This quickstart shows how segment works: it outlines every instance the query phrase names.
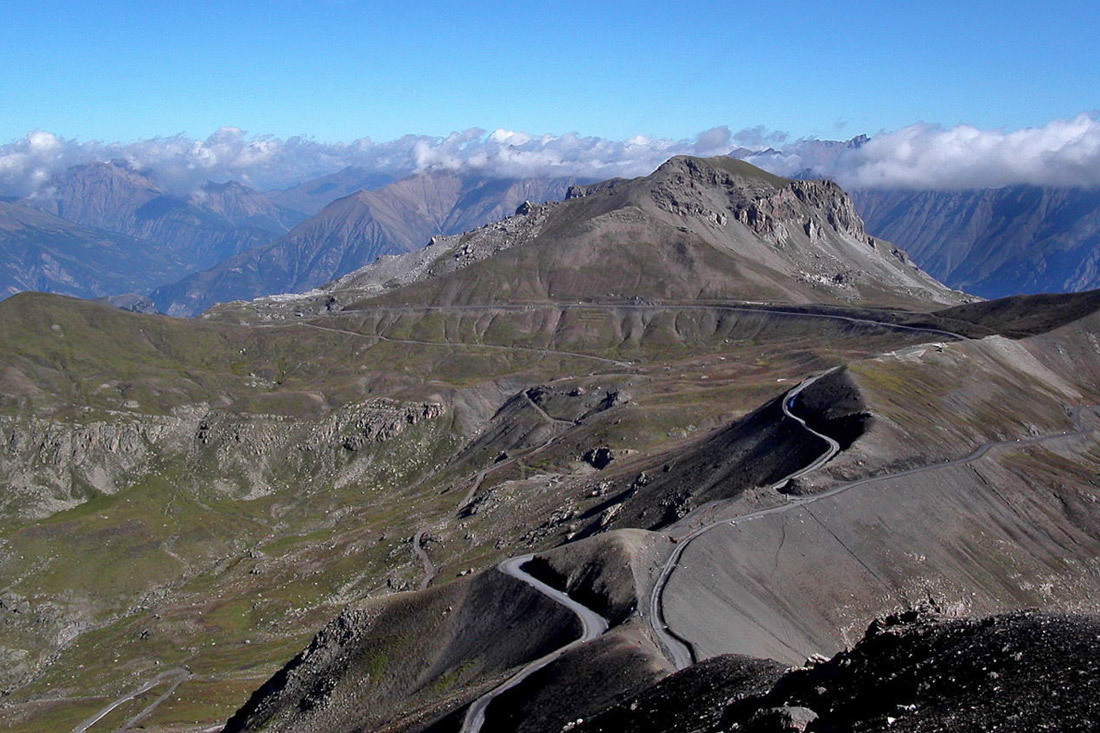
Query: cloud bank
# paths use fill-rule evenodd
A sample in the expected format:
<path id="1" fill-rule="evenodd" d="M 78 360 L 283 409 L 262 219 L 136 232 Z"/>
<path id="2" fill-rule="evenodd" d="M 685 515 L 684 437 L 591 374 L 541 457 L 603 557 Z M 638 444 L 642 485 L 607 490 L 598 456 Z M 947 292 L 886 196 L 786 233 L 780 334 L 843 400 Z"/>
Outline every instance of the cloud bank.
<path id="1" fill-rule="evenodd" d="M 646 174 L 675 154 L 717 155 L 728 152 L 735 135 L 723 126 L 702 132 L 693 140 L 665 140 L 639 136 L 623 141 L 576 135 L 532 135 L 500 129 L 490 132 L 475 128 L 443 137 L 409 135 L 379 144 L 366 138 L 347 143 L 325 143 L 306 138 L 251 137 L 238 128 L 222 128 L 203 141 L 177 136 L 122 143 L 84 142 L 65 139 L 49 132 L 36 131 L 15 142 L 0 146 L 0 196 L 27 196 L 48 186 L 52 177 L 70 167 L 98 161 L 123 160 L 137 169 L 151 170 L 159 184 L 180 194 L 194 190 L 207 181 L 237 180 L 261 189 L 283 188 L 351 166 L 397 177 L 430 170 L 467 171 L 502 177 L 567 176 L 596 179 Z"/>
<path id="2" fill-rule="evenodd" d="M 117 159 L 153 172 L 160 185 L 180 193 L 194 190 L 206 181 L 238 180 L 261 189 L 283 188 L 351 166 L 396 177 L 429 170 L 463 171 L 501 177 L 566 176 L 594 179 L 647 174 L 672 155 L 736 154 L 779 175 L 811 175 L 834 178 L 847 187 L 948 189 L 1001 186 L 1018 183 L 1064 186 L 1100 186 L 1100 121 L 1095 114 L 1083 114 L 1071 119 L 1053 121 L 1044 126 L 1008 132 L 959 126 L 949 128 L 921 123 L 892 132 L 840 142 L 808 139 L 789 141 L 785 133 L 754 127 L 734 132 L 722 125 L 701 132 L 692 139 L 674 140 L 638 136 L 622 141 L 576 135 L 536 135 L 500 129 L 489 132 L 476 128 L 442 137 L 411 135 L 380 143 L 365 138 L 348 143 L 325 143 L 302 137 L 252 136 L 229 126 L 200 141 L 180 135 L 123 143 L 72 140 L 39 130 L 0 147 L 0 196 L 27 196 L 49 185 L 50 178 L 73 165 Z"/>
<path id="3" fill-rule="evenodd" d="M 985 130 L 965 125 L 948 128 L 921 123 L 912 125 L 895 132 L 879 134 L 860 144 L 845 146 L 831 161 L 821 160 L 808 164 L 796 146 L 791 151 L 761 158 L 760 162 L 789 175 L 804 168 L 829 176 L 849 188 L 954 189 L 996 187 L 1014 184 L 1030 184 L 1048 186 L 1100 186 L 1100 122 L 1095 115 L 1082 114 L 1072 119 L 1053 121 L 1044 126 L 1011 131 Z M 800 141 L 812 149 L 809 141 Z"/>

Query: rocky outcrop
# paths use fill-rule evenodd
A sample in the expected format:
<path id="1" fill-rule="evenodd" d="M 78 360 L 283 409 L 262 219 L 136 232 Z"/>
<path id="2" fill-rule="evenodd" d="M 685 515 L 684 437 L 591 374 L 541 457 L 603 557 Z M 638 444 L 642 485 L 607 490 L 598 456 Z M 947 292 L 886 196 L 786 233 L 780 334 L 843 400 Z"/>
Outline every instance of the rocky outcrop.
<path id="1" fill-rule="evenodd" d="M 354 475 L 357 455 L 370 460 L 370 446 L 392 441 L 423 421 L 433 421 L 445 414 L 445 407 L 438 403 L 403 403 L 385 398 L 341 407 L 320 420 L 306 420 L 276 415 L 236 414 L 202 405 L 178 409 L 166 417 L 120 413 L 113 419 L 78 423 L 38 418 L 0 417 L 0 480 L 7 488 L 0 500 L 0 510 L 26 517 L 40 517 L 80 504 L 96 493 L 113 494 L 150 470 L 157 459 L 184 459 L 190 468 L 185 480 L 195 486 L 205 485 L 228 495 L 252 498 L 271 492 L 283 484 L 279 477 L 307 466 L 331 476 Z"/>
<path id="2" fill-rule="evenodd" d="M 186 444 L 186 437 L 198 417 L 193 411 L 182 411 L 174 416 L 119 416 L 115 420 L 73 423 L 30 417 L 0 417 L 0 481 L 7 489 L 0 498 L 0 510 L 7 514 L 28 517 L 40 517 L 77 505 L 96 492 L 113 494 L 126 483 L 129 474 L 140 469 L 148 469 L 158 447 L 182 450 Z"/>
<path id="3" fill-rule="evenodd" d="M 874 621 L 858 645 L 829 659 L 822 658 L 786 672 L 764 661 L 730 655 L 717 657 L 684 670 L 630 696 L 613 706 L 567 727 L 573 733 L 624 733 L 642 729 L 656 733 L 740 731 L 744 733 L 777 733 L 898 730 L 916 733 L 999 730 L 1026 731 L 1091 731 L 1100 713 L 1097 685 L 1098 620 L 1096 616 L 1020 613 L 984 618 L 958 619 L 918 611 Z"/>

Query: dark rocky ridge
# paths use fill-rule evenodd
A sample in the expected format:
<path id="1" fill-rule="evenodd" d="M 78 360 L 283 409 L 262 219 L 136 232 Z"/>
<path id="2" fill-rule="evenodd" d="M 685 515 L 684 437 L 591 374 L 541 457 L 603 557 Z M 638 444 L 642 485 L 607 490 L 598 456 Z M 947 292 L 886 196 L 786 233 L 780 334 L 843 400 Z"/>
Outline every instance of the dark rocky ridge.
<path id="1" fill-rule="evenodd" d="M 994 730 L 1082 732 L 1095 730 L 1100 717 L 1100 619 L 1092 616 L 1023 612 L 979 619 L 961 619 L 914 612 L 875 621 L 857 646 L 828 660 L 788 672 L 776 681 L 777 669 L 765 662 L 732 656 L 718 657 L 680 672 L 569 729 L 575 733 L 623 733 L 643 730 L 651 733 L 741 731 L 746 733 L 903 731 L 907 733 L 965 733 Z M 780 723 L 801 717 L 802 727 Z M 760 689 L 774 683 L 768 692 Z"/>
<path id="2" fill-rule="evenodd" d="M 283 667 L 225 724 L 224 733 L 253 730 L 370 730 L 386 721 L 395 709 L 437 716 L 461 705 L 464 699 L 435 701 L 428 711 L 410 711 L 409 702 L 421 695 L 430 700 L 433 683 L 461 681 L 478 688 L 498 683 L 503 672 L 525 659 L 538 658 L 580 634 L 574 615 L 518 581 L 492 571 L 428 591 L 424 598 L 403 594 L 349 608 L 320 631 L 307 648 Z M 431 645 L 423 635 L 430 629 L 434 636 Z"/>

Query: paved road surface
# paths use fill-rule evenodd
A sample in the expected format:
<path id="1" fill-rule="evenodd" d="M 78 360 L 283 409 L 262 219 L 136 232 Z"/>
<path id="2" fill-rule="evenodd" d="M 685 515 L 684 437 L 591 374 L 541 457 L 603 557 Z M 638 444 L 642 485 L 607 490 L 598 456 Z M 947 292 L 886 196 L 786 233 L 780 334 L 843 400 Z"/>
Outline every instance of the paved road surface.
<path id="1" fill-rule="evenodd" d="M 717 526 L 728 523 L 729 519 L 722 519 L 699 528 L 679 540 L 676 547 L 665 563 L 650 595 L 650 624 L 664 648 L 669 659 L 678 670 L 691 665 L 696 661 L 689 643 L 669 627 L 664 617 L 662 599 L 664 590 L 670 577 L 679 563 L 683 552 L 694 539 Z M 829 461 L 839 452 L 840 446 L 835 440 L 810 428 L 805 421 L 791 411 L 799 394 L 820 378 L 836 370 L 835 368 L 823 373 L 809 377 L 787 393 L 782 402 L 782 411 L 787 418 L 796 420 L 805 430 L 827 442 L 827 450 L 807 466 L 793 472 L 775 484 L 770 488 L 777 489 L 792 480 L 815 470 Z M 781 507 L 787 509 L 788 505 Z"/>
<path id="2" fill-rule="evenodd" d="M 467 710 L 461 733 L 478 733 L 485 721 L 486 709 L 497 696 L 523 682 L 527 677 L 550 664 L 572 649 L 603 634 L 609 627 L 608 621 L 594 611 L 570 598 L 567 594 L 551 587 L 522 570 L 522 566 L 533 558 L 533 554 L 509 559 L 497 566 L 500 571 L 530 585 L 541 593 L 573 611 L 582 622 L 582 634 L 580 638 L 527 665 L 501 685 L 474 701 Z"/>
<path id="3" fill-rule="evenodd" d="M 664 566 L 650 597 L 650 623 L 666 648 L 669 660 L 680 670 L 696 661 L 689 643 L 668 626 L 664 618 L 662 600 L 664 590 L 683 553 L 692 541 L 706 532 L 722 526 L 733 526 L 776 514 L 784 513 L 869 484 L 960 465 L 967 465 L 982 458 L 992 450 L 1003 447 L 1021 447 L 1069 437 L 1080 437 L 1094 430 L 1084 425 L 1080 416 L 1083 410 L 1096 410 L 1100 405 L 1076 407 L 1070 413 L 1074 425 L 1073 430 L 1028 438 L 986 442 L 966 456 L 945 462 L 923 466 L 898 472 L 870 477 L 843 484 L 826 491 L 794 499 L 785 504 L 732 518 L 720 519 L 699 528 L 682 538 Z M 784 401 L 784 412 L 816 435 L 830 441 L 830 449 L 808 466 L 793 473 L 770 487 L 779 488 L 788 481 L 818 468 L 835 455 L 839 447 L 835 442 L 811 429 L 799 418 L 788 411 L 796 394 L 793 390 Z M 799 391 L 810 384 L 808 380 L 795 389 Z"/>

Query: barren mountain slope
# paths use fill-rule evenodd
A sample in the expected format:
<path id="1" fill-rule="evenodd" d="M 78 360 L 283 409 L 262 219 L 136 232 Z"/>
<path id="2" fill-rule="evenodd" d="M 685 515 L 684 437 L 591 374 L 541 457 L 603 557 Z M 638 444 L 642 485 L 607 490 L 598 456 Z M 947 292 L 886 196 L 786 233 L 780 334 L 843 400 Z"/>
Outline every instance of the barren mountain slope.
<path id="1" fill-rule="evenodd" d="M 919 304 L 964 302 L 962 294 L 948 290 L 915 267 L 900 249 L 866 235 L 848 197 L 833 183 L 818 181 L 786 181 L 731 158 L 672 158 L 649 177 L 571 188 L 569 200 L 560 204 L 524 207 L 518 216 L 455 238 L 441 239 L 425 250 L 367 267 L 325 288 L 343 304 L 382 295 L 381 303 L 457 304 L 483 302 L 537 302 L 547 300 L 624 300 L 638 297 L 671 300 L 718 298 L 796 303 L 845 302 L 914 307 Z"/>
<path id="2" fill-rule="evenodd" d="M 962 619 L 926 612 L 913 612 L 876 619 L 855 647 L 828 660 L 817 660 L 803 668 L 787 669 L 759 660 L 728 655 L 710 659 L 620 700 L 616 705 L 571 727 L 578 733 L 623 733 L 644 730 L 654 733 L 715 733 L 734 730 L 750 733 L 770 733 L 777 730 L 836 731 L 905 731 L 909 733 L 937 733 L 943 731 L 1030 730 L 1089 731 L 1097 719 L 1097 635 L 1100 617 L 1024 612 L 974 619 Z"/>
<path id="3" fill-rule="evenodd" d="M 165 252 L 150 248 L 147 242 L 121 234 L 79 226 L 42 211 L 16 204 L 0 202 L 0 293 L 1 297 L 28 290 L 46 291 L 81 297 L 97 297 L 136 291 L 145 291 L 164 281 L 177 277 L 187 271 L 187 264 Z"/>
<path id="4" fill-rule="evenodd" d="M 618 493 L 583 456 L 605 447 L 627 483 L 674 451 L 748 412 L 783 389 L 775 383 L 858 356 L 917 342 L 921 333 L 810 315 L 618 306 L 355 313 L 252 326 L 134 314 L 57 296 L 20 295 L 3 302 L 2 413 L 4 494 L 0 562 L 4 583 L 5 718 L 16 731 L 72 727 L 156 677 L 150 696 L 120 704 L 111 717 L 119 725 L 174 689 L 142 719 L 147 727 L 171 729 L 173 721 L 226 719 L 257 685 L 346 604 L 445 581 L 470 568 L 484 568 L 518 548 L 550 547 L 595 525 Z M 460 677 L 442 681 L 419 700 L 465 702 Z M 637 630 L 608 636 L 609 653 L 636 648 Z M 96 662 L 108 653 L 120 658 L 108 671 Z M 415 546 L 436 565 L 427 576 Z M 387 709 L 409 711 L 398 695 Z M 821 323 L 837 324 L 826 342 Z M 660 659 L 651 651 L 633 659 Z"/>
<path id="5" fill-rule="evenodd" d="M 559 548 L 543 552 L 527 569 L 612 620 L 612 630 L 596 641 L 577 647 L 490 703 L 484 730 L 557 730 L 638 694 L 668 669 L 663 642 L 652 635 L 651 594 L 658 589 L 665 621 L 698 660 L 729 652 L 796 663 L 812 653 L 832 654 L 854 641 L 875 616 L 930 603 L 959 616 L 1035 606 L 1095 613 L 1100 581 L 1096 476 L 1100 467 L 1096 410 L 1086 406 L 1100 401 L 1093 365 L 1063 374 L 1063 363 L 1100 364 L 1097 317 L 1093 315 L 1020 342 L 994 336 L 978 341 L 913 345 L 861 361 L 801 391 L 791 408 L 816 430 L 837 436 L 844 450 L 821 470 L 778 486 L 783 467 L 760 476 L 763 455 L 795 471 L 826 445 L 783 424 L 789 422 L 773 404 L 670 452 L 618 458 L 593 477 L 566 478 L 554 492 L 595 498 L 556 520 L 565 533 Z M 459 696 L 434 709 L 439 721 L 425 729 L 426 714 L 388 700 L 393 730 L 456 730 L 464 717 Z M 351 680 L 340 677 L 329 701 L 319 701 L 328 730 L 353 730 L 357 714 L 347 704 Z M 273 703 L 285 715 L 275 730 L 310 730 L 321 713 L 293 714 L 301 698 L 286 694 Z M 499 522 L 511 486 L 482 483 L 497 499 L 478 504 L 478 513 Z M 737 439 L 772 429 L 767 454 L 735 448 Z M 536 394 L 550 414 L 570 418 L 565 395 Z M 655 515 L 662 533 L 607 529 L 639 521 L 649 527 Z M 665 580 L 660 572 L 674 548 L 682 548 L 674 570 Z M 679 507 L 694 511 L 684 514 L 645 510 Z M 714 526 L 688 542 L 692 529 Z M 470 688 L 464 694 L 468 701 L 485 689 Z"/>
<path id="6" fill-rule="evenodd" d="M 357 192 L 335 201 L 277 241 L 238 256 L 158 290 L 153 297 L 163 311 L 175 315 L 195 315 L 215 303 L 270 294 L 308 290 L 374 261 L 381 255 L 406 252 L 424 247 L 434 235 L 455 233 L 512 214 L 518 204 L 529 198 L 544 200 L 561 198 L 573 179 L 494 180 L 443 173 L 413 175 L 375 190 Z"/>

